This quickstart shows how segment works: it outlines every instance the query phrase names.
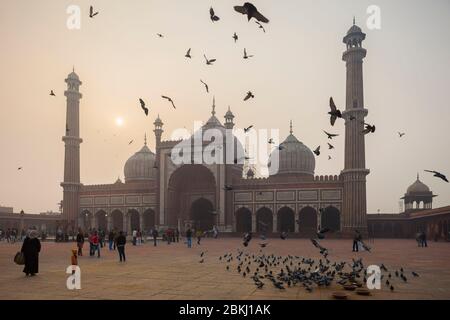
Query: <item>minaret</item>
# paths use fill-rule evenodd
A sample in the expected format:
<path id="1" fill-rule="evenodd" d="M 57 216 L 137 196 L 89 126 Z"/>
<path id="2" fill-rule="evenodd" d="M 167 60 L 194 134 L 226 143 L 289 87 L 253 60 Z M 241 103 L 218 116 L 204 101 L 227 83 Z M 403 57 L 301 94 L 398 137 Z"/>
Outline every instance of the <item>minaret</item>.
<path id="1" fill-rule="evenodd" d="M 362 43 L 366 36 L 359 27 L 355 25 L 355 20 L 353 24 L 342 41 L 346 44 L 347 49 L 343 54 L 343 59 L 346 63 L 346 107 L 342 117 L 345 119 L 345 162 L 344 169 L 341 174 L 344 180 L 344 192 L 341 228 L 343 235 L 353 235 L 355 228 L 364 235 L 367 235 L 367 222 L 366 217 L 367 213 L 366 196 L 366 177 L 369 173 L 369 170 L 365 168 L 365 137 L 362 132 L 364 129 L 364 118 L 368 115 L 368 110 L 364 108 L 363 81 L 363 60 L 366 56 L 366 50 L 362 47 Z"/>
<path id="2" fill-rule="evenodd" d="M 79 103 L 82 95 L 79 91 L 79 87 L 82 83 L 79 79 L 78 75 L 73 71 L 65 81 L 67 84 L 67 90 L 63 93 L 66 97 L 66 123 L 65 134 L 62 138 L 65 145 L 64 176 L 64 182 L 60 183 L 63 188 L 63 207 L 62 216 L 65 223 L 66 231 L 76 228 L 78 220 L 79 208 L 80 172 L 80 144 L 82 140 L 79 135 Z"/>
<path id="3" fill-rule="evenodd" d="M 163 131 L 162 126 L 163 128 L 163 123 L 159 116 L 158 114 L 158 116 L 154 123 L 154 130 L 153 130 L 155 134 L 156 144 L 156 148 L 158 147 L 161 141 L 161 139 Z"/>
<path id="4" fill-rule="evenodd" d="M 164 214 L 160 212 L 161 208 L 159 201 L 160 201 L 160 196 L 161 192 L 165 192 L 161 188 L 162 175 L 164 174 L 165 169 L 162 163 L 161 158 L 161 152 L 160 147 L 163 130 L 162 128 L 164 124 L 163 123 L 158 114 L 158 116 L 154 123 L 154 129 L 153 131 L 155 135 L 155 164 L 153 168 L 157 170 L 156 189 L 156 199 L 158 199 L 158 202 L 156 211 L 157 215 L 156 222 L 157 227 L 165 222 L 161 220 Z"/>
<path id="5" fill-rule="evenodd" d="M 226 113 L 224 117 L 225 119 L 225 128 L 230 130 L 233 129 L 234 125 L 234 121 L 233 123 L 234 116 L 230 109 L 230 107 L 228 107 L 228 111 Z"/>

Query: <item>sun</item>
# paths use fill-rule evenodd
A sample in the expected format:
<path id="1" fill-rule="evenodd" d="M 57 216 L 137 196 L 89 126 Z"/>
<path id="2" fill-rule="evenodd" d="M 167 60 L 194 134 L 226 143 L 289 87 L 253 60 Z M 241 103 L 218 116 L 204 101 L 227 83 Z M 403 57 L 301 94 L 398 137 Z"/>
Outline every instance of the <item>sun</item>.
<path id="1" fill-rule="evenodd" d="M 115 120 L 116 125 L 120 127 L 123 126 L 124 122 L 124 119 L 121 117 L 117 117 Z"/>

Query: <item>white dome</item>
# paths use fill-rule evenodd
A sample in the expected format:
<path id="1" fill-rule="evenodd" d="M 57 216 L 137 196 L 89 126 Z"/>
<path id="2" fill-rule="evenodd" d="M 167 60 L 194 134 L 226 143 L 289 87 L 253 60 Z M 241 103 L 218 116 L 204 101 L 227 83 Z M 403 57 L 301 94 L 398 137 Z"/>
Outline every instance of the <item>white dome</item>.
<path id="1" fill-rule="evenodd" d="M 155 155 L 145 144 L 141 150 L 137 152 L 126 161 L 124 168 L 125 182 L 142 181 L 148 181 L 156 179 L 157 172 L 157 168 L 155 168 Z"/>
<path id="2" fill-rule="evenodd" d="M 285 174 L 298 174 L 309 175 L 313 176 L 315 168 L 315 159 L 314 155 L 310 149 L 301 142 L 291 133 L 281 145 L 282 149 L 272 152 L 270 158 L 270 163 L 272 163 L 274 157 L 278 154 L 279 158 L 279 164 L 277 172 L 271 172 L 270 175 Z"/>

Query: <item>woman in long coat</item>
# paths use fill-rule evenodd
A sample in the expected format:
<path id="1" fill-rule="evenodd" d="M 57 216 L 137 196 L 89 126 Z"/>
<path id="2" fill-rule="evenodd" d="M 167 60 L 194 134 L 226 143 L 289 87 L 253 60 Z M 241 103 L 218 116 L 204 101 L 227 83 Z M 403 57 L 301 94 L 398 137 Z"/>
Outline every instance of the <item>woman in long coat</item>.
<path id="1" fill-rule="evenodd" d="M 25 261 L 25 266 L 23 270 L 27 277 L 29 275 L 34 276 L 38 271 L 39 257 L 39 253 L 41 249 L 41 244 L 38 238 L 38 233 L 36 230 L 32 230 L 29 234 L 25 239 L 23 243 L 21 251 L 24 255 Z"/>

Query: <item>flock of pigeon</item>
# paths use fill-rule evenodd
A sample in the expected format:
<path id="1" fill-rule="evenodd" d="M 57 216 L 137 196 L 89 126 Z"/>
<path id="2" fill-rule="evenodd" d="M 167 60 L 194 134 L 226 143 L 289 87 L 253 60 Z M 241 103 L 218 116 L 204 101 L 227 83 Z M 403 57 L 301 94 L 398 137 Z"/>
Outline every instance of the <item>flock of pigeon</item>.
<path id="1" fill-rule="evenodd" d="M 247 20 L 249 21 L 253 18 L 260 29 L 265 33 L 266 31 L 264 27 L 261 23 L 269 23 L 269 20 L 263 14 L 259 12 L 255 5 L 246 1 L 242 6 L 233 6 L 236 12 L 247 16 Z M 342 112 L 336 107 L 332 97 L 330 97 L 329 105 L 330 109 L 328 113 L 330 117 L 330 123 L 333 127 L 338 118 L 343 118 Z M 364 130 L 360 133 L 366 135 L 366 134 L 375 133 L 377 126 L 362 122 L 364 125 Z M 220 21 L 220 17 L 216 13 L 212 7 L 211 7 L 209 11 L 210 20 L 214 23 Z M 141 98 L 139 98 L 140 106 L 146 116 L 149 114 L 149 109 L 145 101 Z M 437 171 L 429 170 L 424 171 L 434 173 L 434 176 L 439 178 L 446 182 L 449 182 L 445 175 Z M 175 110 L 176 108 L 175 103 L 171 97 L 162 94 L 161 98 L 167 100 Z M 217 60 L 214 58 L 208 58 L 204 53 L 204 57 L 206 65 L 213 65 Z M 255 98 L 255 95 L 249 90 L 244 97 L 243 102 Z M 93 6 L 90 6 L 89 17 L 93 18 L 99 14 L 99 12 L 94 10 Z M 338 136 L 338 134 L 329 133 L 324 130 L 324 132 L 330 140 Z M 254 56 L 248 54 L 246 48 L 244 48 L 244 52 L 243 59 L 249 59 Z M 312 152 L 318 157 L 321 153 L 321 147 L 320 145 Z M 193 48 L 189 48 L 185 54 L 185 58 L 192 59 L 191 50 Z M 206 92 L 209 93 L 209 87 L 207 83 L 200 79 L 201 84 L 205 87 Z M 236 43 L 239 38 L 235 31 L 232 38 Z M 328 150 L 331 150 L 335 148 L 330 142 L 327 142 Z M 267 143 L 275 145 L 274 139 L 270 139 Z M 398 132 L 399 137 L 402 138 L 406 133 Z M 163 38 L 164 34 L 157 33 L 158 38 Z M 284 146 L 280 145 L 277 145 L 278 150 L 282 150 Z M 224 190 L 231 190 L 231 186 L 225 186 Z M 349 120 L 353 121 L 357 119 L 350 115 Z M 56 96 L 53 90 L 51 90 L 50 95 L 52 96 Z M 333 158 L 328 154 L 328 161 Z M 249 160 L 250 158 L 245 155 L 244 159 Z M 235 164 L 239 159 L 235 159 Z M 249 129 L 253 127 L 254 126 L 250 126 Z"/>

